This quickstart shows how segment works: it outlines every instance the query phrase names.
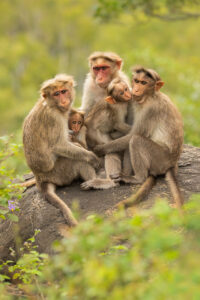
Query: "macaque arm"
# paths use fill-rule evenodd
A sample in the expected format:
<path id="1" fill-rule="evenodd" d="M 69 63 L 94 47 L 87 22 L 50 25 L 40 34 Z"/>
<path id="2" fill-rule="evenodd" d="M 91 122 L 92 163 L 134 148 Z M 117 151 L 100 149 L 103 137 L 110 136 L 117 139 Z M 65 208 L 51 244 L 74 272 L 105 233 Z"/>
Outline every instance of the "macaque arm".
<path id="1" fill-rule="evenodd" d="M 110 153 L 119 152 L 125 150 L 127 147 L 128 149 L 129 142 L 131 138 L 131 135 L 129 134 L 113 141 L 107 143 L 103 145 L 100 145 L 96 146 L 94 150 L 96 154 L 103 155 Z"/>
<path id="2" fill-rule="evenodd" d="M 117 139 L 123 136 L 124 136 L 124 134 L 118 131 L 114 131 L 110 133 L 110 137 L 113 139 Z"/>
<path id="3" fill-rule="evenodd" d="M 94 158 L 95 155 L 92 152 L 78 146 L 70 142 L 65 143 L 67 144 L 58 145 L 54 147 L 54 151 L 53 151 L 55 155 L 65 157 L 71 159 L 87 161 L 87 162 Z"/>
<path id="4" fill-rule="evenodd" d="M 87 129 L 85 125 L 83 125 L 78 135 L 78 140 L 82 143 L 85 148 L 87 148 L 86 135 Z"/>
<path id="5" fill-rule="evenodd" d="M 114 129 L 124 134 L 126 134 L 130 131 L 132 127 L 129 125 L 125 123 L 121 123 L 123 122 L 119 123 L 118 123 L 114 125 Z"/>

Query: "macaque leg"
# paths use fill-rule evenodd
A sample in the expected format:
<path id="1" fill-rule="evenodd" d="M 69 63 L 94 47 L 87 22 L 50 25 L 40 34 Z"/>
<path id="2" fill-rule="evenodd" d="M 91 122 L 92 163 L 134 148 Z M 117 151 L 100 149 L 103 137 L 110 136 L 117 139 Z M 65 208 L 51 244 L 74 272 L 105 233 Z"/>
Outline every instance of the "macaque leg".
<path id="1" fill-rule="evenodd" d="M 116 179 L 120 177 L 121 173 L 121 157 L 120 155 L 115 153 L 110 153 L 112 154 L 106 154 L 105 157 L 105 169 L 107 178 Z"/>
<path id="2" fill-rule="evenodd" d="M 157 176 L 158 175 L 165 174 L 166 172 L 172 165 L 169 152 L 163 147 L 157 144 L 151 140 L 147 138 L 135 135 L 133 135 L 130 141 L 129 146 L 130 155 L 132 167 L 134 172 L 135 176 L 126 176 L 122 178 L 122 181 L 129 183 L 140 183 L 144 182 L 149 175 Z"/>
<path id="3" fill-rule="evenodd" d="M 108 179 L 97 178 L 96 175 L 95 169 L 90 165 L 86 163 L 82 163 L 80 167 L 80 175 L 83 180 L 85 180 L 86 181 L 81 184 L 81 189 L 85 190 L 94 189 L 108 189 L 117 186 L 117 185 L 113 180 L 106 178 Z"/>
<path id="4" fill-rule="evenodd" d="M 131 163 L 130 154 L 129 149 L 126 149 L 124 152 L 123 161 L 123 165 L 122 174 L 125 176 L 129 176 L 133 174 L 133 169 Z"/>

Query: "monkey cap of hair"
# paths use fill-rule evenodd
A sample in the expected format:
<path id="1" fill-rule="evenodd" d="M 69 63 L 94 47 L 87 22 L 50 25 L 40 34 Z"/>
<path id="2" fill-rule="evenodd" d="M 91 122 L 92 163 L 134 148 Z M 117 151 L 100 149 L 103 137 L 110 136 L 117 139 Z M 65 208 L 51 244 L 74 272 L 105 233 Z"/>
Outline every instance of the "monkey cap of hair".
<path id="1" fill-rule="evenodd" d="M 56 77 L 47 80 L 42 83 L 40 90 L 41 94 L 45 93 L 43 92 L 48 92 L 49 89 L 54 87 L 55 86 L 60 83 L 67 84 L 67 83 L 71 85 L 72 87 L 76 86 L 76 84 L 72 76 L 68 75 L 63 73 L 64 74 L 58 74 L 54 76 Z"/>
<path id="2" fill-rule="evenodd" d="M 88 57 L 89 62 L 97 59 L 98 58 L 104 58 L 111 61 L 115 62 L 120 61 L 120 62 L 122 61 L 121 57 L 116 54 L 117 53 L 111 52 L 105 52 L 97 51 L 93 53 L 89 56 L 89 59 Z"/>
<path id="3" fill-rule="evenodd" d="M 119 78 L 114 78 L 109 84 L 107 88 L 107 91 L 109 95 L 111 94 L 116 84 L 123 82 L 125 82 Z"/>
<path id="4" fill-rule="evenodd" d="M 143 67 L 144 66 L 135 66 L 132 68 L 133 74 L 133 76 L 136 72 L 137 73 L 143 72 L 144 73 L 149 77 L 156 81 L 162 80 L 161 79 L 161 78 L 158 74 L 157 72 L 152 69 L 148 69 Z"/>

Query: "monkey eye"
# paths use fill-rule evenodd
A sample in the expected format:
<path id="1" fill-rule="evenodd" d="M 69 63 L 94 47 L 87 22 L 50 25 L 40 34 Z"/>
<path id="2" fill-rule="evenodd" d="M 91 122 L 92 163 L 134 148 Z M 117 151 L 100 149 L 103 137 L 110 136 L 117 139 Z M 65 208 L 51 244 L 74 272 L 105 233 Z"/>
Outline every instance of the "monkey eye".
<path id="1" fill-rule="evenodd" d="M 139 83 L 139 80 L 135 79 L 134 78 L 135 83 Z"/>
<path id="2" fill-rule="evenodd" d="M 142 86 L 143 85 L 146 85 L 148 83 L 145 81 L 141 81 Z"/>
<path id="3" fill-rule="evenodd" d="M 110 67 L 106 66 L 102 66 L 101 69 L 104 70 L 108 69 Z"/>
<path id="4" fill-rule="evenodd" d="M 72 124 L 76 124 L 76 121 L 72 121 Z"/>
<path id="5" fill-rule="evenodd" d="M 81 121 L 78 121 L 78 124 L 81 124 Z"/>
<path id="6" fill-rule="evenodd" d="M 66 89 L 64 89 L 60 91 L 61 94 L 65 94 L 68 90 Z"/>
<path id="7" fill-rule="evenodd" d="M 129 89 L 127 88 L 123 89 L 126 91 Z"/>
<path id="8" fill-rule="evenodd" d="M 64 90 L 54 92 L 53 95 L 54 96 L 59 96 L 60 94 L 64 94 L 69 90 L 65 89 L 62 89 Z"/>

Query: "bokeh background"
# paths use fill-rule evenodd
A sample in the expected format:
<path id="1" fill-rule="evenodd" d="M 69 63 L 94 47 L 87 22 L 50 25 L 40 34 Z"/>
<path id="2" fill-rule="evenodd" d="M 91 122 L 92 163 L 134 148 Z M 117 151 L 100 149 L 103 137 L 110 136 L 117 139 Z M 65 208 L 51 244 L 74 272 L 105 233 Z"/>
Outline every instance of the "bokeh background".
<path id="1" fill-rule="evenodd" d="M 159 14 L 165 13 L 166 6 L 168 15 L 173 17 L 177 10 L 186 6 L 188 1 L 175 1 L 165 0 L 158 6 L 158 1 L 104 0 L 97 1 L 89 0 L 59 0 L 55 1 L 49 0 L 5 0 L 0 2 L 0 115 L 0 135 L 7 135 L 12 133 L 17 141 L 21 142 L 21 130 L 24 118 L 37 100 L 39 96 L 39 89 L 42 82 L 60 72 L 65 72 L 74 76 L 77 83 L 77 94 L 74 106 L 80 105 L 83 84 L 88 68 L 87 58 L 92 51 L 105 50 L 117 52 L 124 60 L 123 70 L 130 76 L 132 65 L 140 64 L 157 70 L 165 82 L 163 92 L 167 93 L 177 105 L 183 116 L 185 129 L 185 143 L 200 146 L 200 120 L 199 116 L 200 100 L 200 84 L 199 80 L 200 70 L 200 44 L 199 40 L 200 22 L 199 18 L 175 18 L 175 22 L 167 18 L 161 18 Z M 155 13 L 153 3 L 157 6 L 158 18 Z M 135 3 L 135 7 L 129 5 Z"/>

